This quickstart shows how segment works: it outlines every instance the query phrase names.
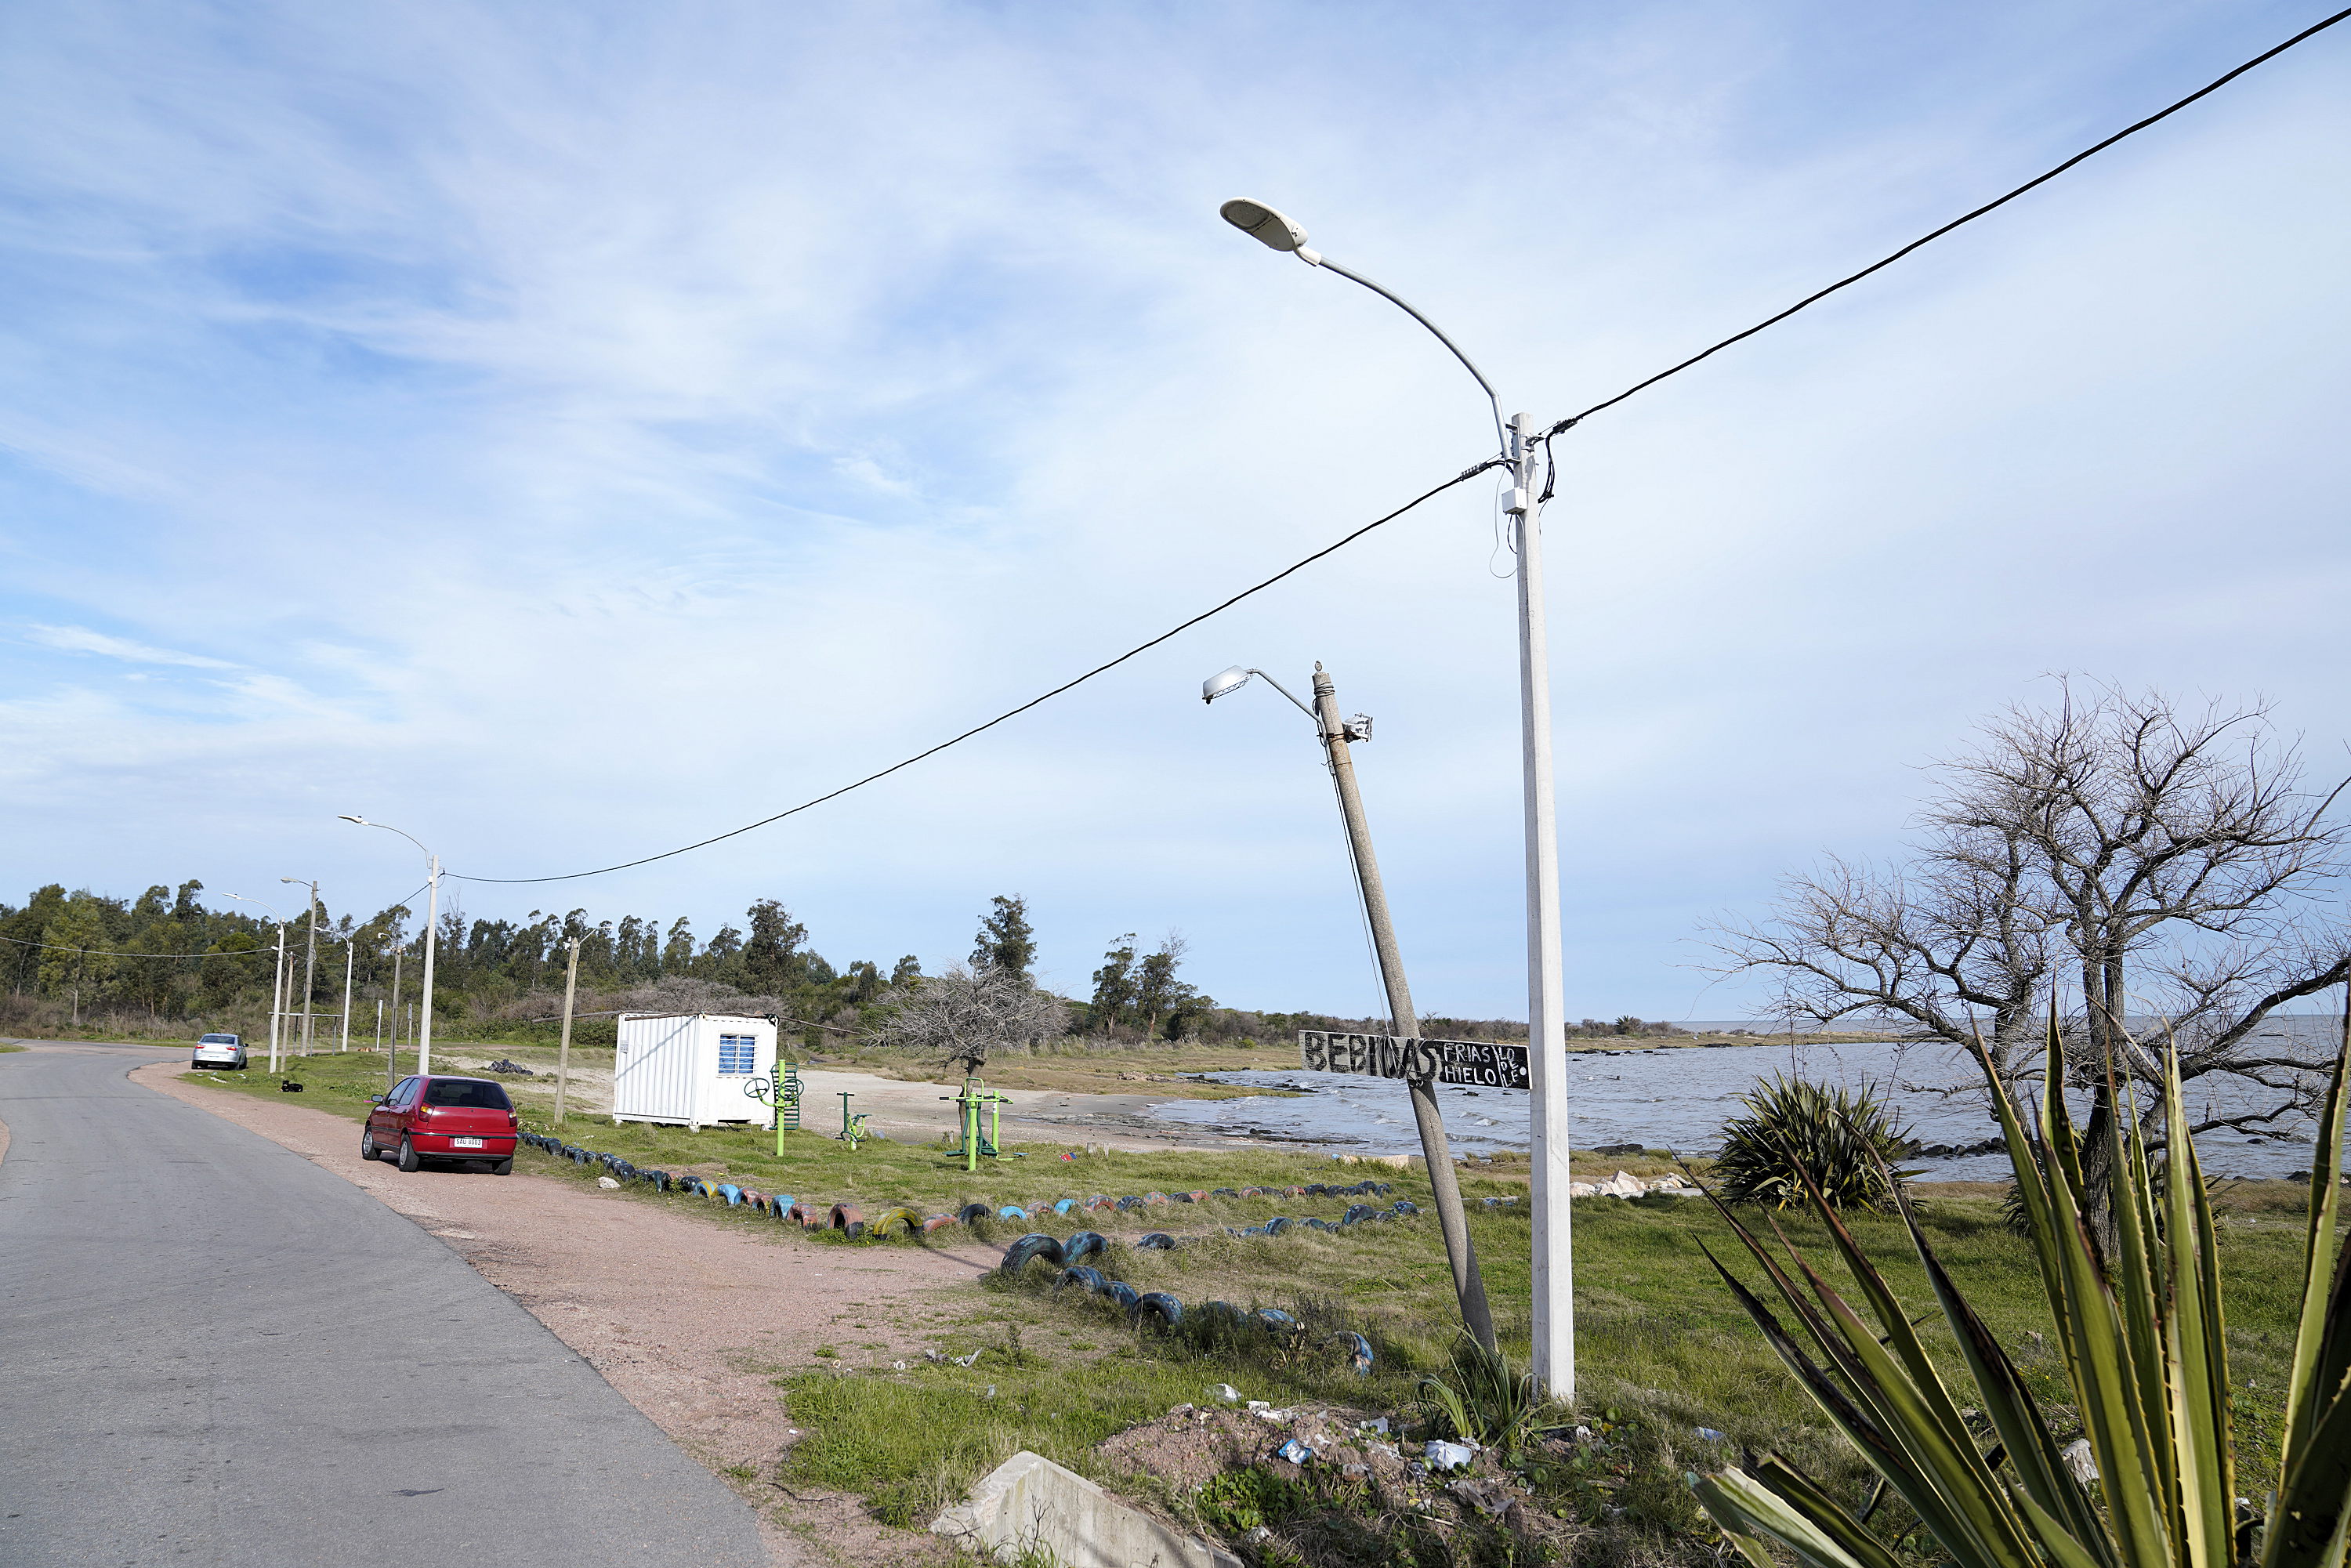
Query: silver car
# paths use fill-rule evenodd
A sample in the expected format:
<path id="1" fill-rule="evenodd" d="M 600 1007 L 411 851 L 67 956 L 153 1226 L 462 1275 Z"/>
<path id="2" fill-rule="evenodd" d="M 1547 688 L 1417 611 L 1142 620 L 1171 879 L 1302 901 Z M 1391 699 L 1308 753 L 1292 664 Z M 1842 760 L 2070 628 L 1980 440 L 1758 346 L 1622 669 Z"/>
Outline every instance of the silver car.
<path id="1" fill-rule="evenodd" d="M 233 1033 L 206 1033 L 196 1042 L 192 1058 L 192 1068 L 212 1067 L 244 1071 L 248 1065 L 246 1050 L 239 1036 Z"/>

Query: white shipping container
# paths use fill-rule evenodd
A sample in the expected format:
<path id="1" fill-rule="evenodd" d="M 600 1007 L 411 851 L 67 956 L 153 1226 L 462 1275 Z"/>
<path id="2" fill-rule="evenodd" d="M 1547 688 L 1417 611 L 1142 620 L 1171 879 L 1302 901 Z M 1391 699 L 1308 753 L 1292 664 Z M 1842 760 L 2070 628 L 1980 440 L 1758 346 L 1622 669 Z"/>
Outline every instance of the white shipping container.
<path id="1" fill-rule="evenodd" d="M 773 1125 L 773 1109 L 745 1091 L 747 1085 L 767 1081 L 778 1057 L 777 1027 L 767 1018 L 705 1013 L 689 1015 L 623 1015 L 619 1019 L 611 1119 L 616 1124 L 631 1121 L 684 1125 L 691 1130 L 719 1124 Z"/>

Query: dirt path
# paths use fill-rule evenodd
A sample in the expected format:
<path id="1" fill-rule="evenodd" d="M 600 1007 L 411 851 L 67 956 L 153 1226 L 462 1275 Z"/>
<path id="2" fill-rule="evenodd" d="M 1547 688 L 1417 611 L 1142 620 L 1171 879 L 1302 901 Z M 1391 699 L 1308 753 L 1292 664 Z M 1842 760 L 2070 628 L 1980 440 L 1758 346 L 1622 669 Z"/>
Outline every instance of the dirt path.
<path id="1" fill-rule="evenodd" d="M 246 1127 L 339 1175 L 436 1235 L 546 1324 L 678 1444 L 755 1503 L 777 1565 L 876 1562 L 905 1551 L 846 1499 L 786 1496 L 770 1481 L 775 1462 L 795 1436 L 771 1379 L 777 1368 L 812 1365 L 817 1346 L 842 1339 L 890 1352 L 918 1352 L 925 1342 L 920 1319 L 954 1306 L 953 1298 L 998 1260 L 980 1243 L 851 1251 L 794 1237 L 724 1228 L 624 1196 L 542 1177 L 427 1171 L 409 1175 L 359 1157 L 357 1124 L 329 1113 L 206 1088 L 179 1080 L 183 1064 L 169 1061 L 134 1070 L 132 1081 Z"/>
<path id="2" fill-rule="evenodd" d="M 1095 1145 L 1124 1151 L 1212 1152 L 1260 1145 L 1159 1120 L 1149 1113 L 1171 1097 L 1165 1093 L 1102 1093 L 1081 1091 L 1018 1090 L 998 1113 L 1007 1142 L 1040 1142 Z M 803 1068 L 806 1126 L 838 1128 L 843 1090 L 852 1092 L 852 1110 L 863 1113 L 893 1138 L 917 1142 L 956 1133 L 953 1086 L 818 1068 Z"/>

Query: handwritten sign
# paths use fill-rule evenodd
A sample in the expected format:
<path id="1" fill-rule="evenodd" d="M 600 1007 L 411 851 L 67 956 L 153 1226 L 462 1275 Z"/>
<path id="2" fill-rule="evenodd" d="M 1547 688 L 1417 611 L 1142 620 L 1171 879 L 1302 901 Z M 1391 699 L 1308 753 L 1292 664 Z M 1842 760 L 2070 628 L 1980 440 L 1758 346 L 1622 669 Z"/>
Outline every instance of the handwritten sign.
<path id="1" fill-rule="evenodd" d="M 1414 1039 L 1372 1034 L 1301 1030 L 1301 1065 L 1308 1071 L 1350 1073 L 1473 1086 L 1529 1089 L 1529 1048 L 1523 1044 Z"/>

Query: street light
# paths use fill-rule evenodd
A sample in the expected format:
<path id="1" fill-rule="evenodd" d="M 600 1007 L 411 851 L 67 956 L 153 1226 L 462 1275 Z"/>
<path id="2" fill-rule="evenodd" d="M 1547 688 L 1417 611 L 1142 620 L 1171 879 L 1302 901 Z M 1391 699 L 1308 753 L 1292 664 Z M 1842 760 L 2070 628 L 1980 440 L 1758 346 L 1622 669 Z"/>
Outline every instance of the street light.
<path id="1" fill-rule="evenodd" d="M 340 819 L 365 827 L 383 829 L 407 839 L 426 855 L 428 865 L 428 916 L 426 925 L 421 1014 L 416 1044 L 416 1071 L 420 1076 L 431 1073 L 431 1044 L 438 884 L 442 873 L 437 855 L 402 830 L 371 821 L 357 814 L 339 814 Z"/>
<path id="2" fill-rule="evenodd" d="M 1393 1032 L 1401 1039 L 1418 1039 L 1418 1025 L 1352 763 L 1350 742 L 1370 738 L 1371 720 L 1363 715 L 1341 718 L 1332 680 L 1318 661 L 1313 675 L 1314 706 L 1311 709 L 1265 672 L 1234 666 L 1203 683 L 1203 703 L 1210 703 L 1259 677 L 1313 720 L 1336 789 L 1352 859 L 1382 977 Z M 1433 1080 L 1406 1076 L 1405 1080 L 1464 1322 L 1480 1346 L 1489 1353 L 1497 1349 L 1490 1312 L 1471 1239 Z"/>
<path id="3" fill-rule="evenodd" d="M 315 997 L 316 919 L 318 906 L 318 881 L 281 876 L 281 883 L 307 886 L 310 899 L 306 907 L 306 930 L 305 997 L 300 1054 L 306 1057 L 311 1053 L 313 1009 Z"/>
<path id="4" fill-rule="evenodd" d="M 1487 395 L 1512 482 L 1506 507 L 1513 521 L 1520 637 L 1530 1043 L 1532 1261 L 1532 1372 L 1555 1397 L 1573 1401 L 1575 1388 L 1569 1158 L 1556 833 L 1547 645 L 1532 419 L 1521 413 L 1505 423 L 1493 386 L 1457 344 L 1416 308 L 1382 286 L 1332 262 L 1307 246 L 1304 228 L 1264 204 L 1236 199 L 1219 209 L 1225 220 L 1271 247 L 1355 282 L 1406 311 L 1452 352 Z"/>
<path id="5" fill-rule="evenodd" d="M 286 975 L 284 922 L 273 906 L 262 901 L 230 894 L 224 895 L 233 901 L 252 903 L 269 911 L 277 928 L 277 964 L 273 985 L 273 1004 L 270 1019 L 269 1070 L 274 1074 L 279 1071 L 279 1021 Z"/>

